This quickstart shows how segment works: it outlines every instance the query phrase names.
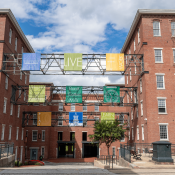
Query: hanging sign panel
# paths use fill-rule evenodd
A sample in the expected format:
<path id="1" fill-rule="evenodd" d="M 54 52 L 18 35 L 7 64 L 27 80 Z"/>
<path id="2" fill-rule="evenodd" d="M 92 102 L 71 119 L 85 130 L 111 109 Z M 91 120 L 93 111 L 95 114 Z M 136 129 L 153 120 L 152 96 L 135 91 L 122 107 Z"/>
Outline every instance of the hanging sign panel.
<path id="1" fill-rule="evenodd" d="M 119 54 L 113 53 L 106 53 L 106 71 L 124 71 L 124 53 Z"/>
<path id="2" fill-rule="evenodd" d="M 51 112 L 37 112 L 37 126 L 51 126 Z"/>
<path id="3" fill-rule="evenodd" d="M 36 103 L 41 102 L 45 102 L 45 85 L 29 85 L 29 89 L 28 102 L 38 102 Z"/>
<path id="4" fill-rule="evenodd" d="M 116 103 L 120 103 L 120 87 L 114 86 L 116 87 L 110 86 L 105 86 L 103 87 L 104 97 L 104 103 L 108 103 L 111 102 Z"/>
<path id="5" fill-rule="evenodd" d="M 66 86 L 66 103 L 82 103 L 82 86 Z"/>
<path id="6" fill-rule="evenodd" d="M 64 70 L 67 71 L 82 71 L 82 53 L 65 53 L 64 56 Z"/>
<path id="7" fill-rule="evenodd" d="M 41 54 L 37 53 L 23 53 L 22 56 L 22 66 L 21 70 L 26 71 L 40 71 L 40 66 Z"/>
<path id="8" fill-rule="evenodd" d="M 101 112 L 101 122 L 102 120 L 107 121 L 114 121 L 115 119 L 115 113 L 105 112 Z"/>
<path id="9" fill-rule="evenodd" d="M 69 112 L 69 126 L 83 126 L 83 112 Z"/>

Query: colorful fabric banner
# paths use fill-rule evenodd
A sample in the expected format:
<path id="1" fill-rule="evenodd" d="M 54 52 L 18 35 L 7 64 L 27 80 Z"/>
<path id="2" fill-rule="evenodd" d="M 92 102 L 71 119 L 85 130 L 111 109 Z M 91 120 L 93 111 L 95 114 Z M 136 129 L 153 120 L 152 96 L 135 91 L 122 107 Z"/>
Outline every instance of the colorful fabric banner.
<path id="1" fill-rule="evenodd" d="M 69 112 L 69 126 L 83 126 L 83 112 Z"/>
<path id="2" fill-rule="evenodd" d="M 21 70 L 26 71 L 40 71 L 40 66 L 41 54 L 37 53 L 23 53 L 22 56 L 22 66 Z"/>
<path id="3" fill-rule="evenodd" d="M 114 86 L 116 87 L 110 86 L 105 86 L 103 87 L 104 95 L 104 103 L 110 103 L 108 102 L 116 103 L 120 103 L 120 87 Z"/>
<path id="4" fill-rule="evenodd" d="M 64 56 L 64 71 L 82 71 L 82 53 L 65 53 Z"/>
<path id="5" fill-rule="evenodd" d="M 66 86 L 66 103 L 82 103 L 82 86 Z"/>
<path id="6" fill-rule="evenodd" d="M 114 121 L 115 119 L 115 113 L 105 112 L 101 112 L 101 121 L 104 121 L 102 120 L 107 121 Z"/>
<path id="7" fill-rule="evenodd" d="M 37 126 L 51 126 L 51 112 L 37 112 Z"/>
<path id="8" fill-rule="evenodd" d="M 119 54 L 113 53 L 106 53 L 106 71 L 124 71 L 124 53 Z"/>
<path id="9" fill-rule="evenodd" d="M 36 103 L 41 102 L 45 102 L 45 85 L 29 85 L 29 89 L 28 102 L 38 102 Z"/>

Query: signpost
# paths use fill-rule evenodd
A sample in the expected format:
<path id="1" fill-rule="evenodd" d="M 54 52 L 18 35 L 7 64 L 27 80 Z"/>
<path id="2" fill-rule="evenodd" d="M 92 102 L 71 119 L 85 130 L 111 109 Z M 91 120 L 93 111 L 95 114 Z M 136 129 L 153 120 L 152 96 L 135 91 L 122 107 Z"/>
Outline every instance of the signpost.
<path id="1" fill-rule="evenodd" d="M 51 126 L 51 112 L 37 112 L 37 126 Z"/>
<path id="2" fill-rule="evenodd" d="M 82 103 L 82 86 L 66 86 L 66 103 Z"/>
<path id="3" fill-rule="evenodd" d="M 116 87 L 110 86 L 105 86 L 103 87 L 104 95 L 104 103 L 112 103 L 110 102 L 115 103 L 120 103 L 120 87 L 114 86 Z"/>
<path id="4" fill-rule="evenodd" d="M 83 126 L 83 112 L 69 112 L 69 126 Z"/>

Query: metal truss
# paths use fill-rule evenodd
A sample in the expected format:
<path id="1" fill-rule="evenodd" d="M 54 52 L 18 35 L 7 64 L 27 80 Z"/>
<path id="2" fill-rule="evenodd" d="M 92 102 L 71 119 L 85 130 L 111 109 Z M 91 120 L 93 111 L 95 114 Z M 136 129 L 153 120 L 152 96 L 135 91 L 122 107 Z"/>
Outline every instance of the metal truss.
<path id="1" fill-rule="evenodd" d="M 51 127 L 69 127 L 69 112 L 65 111 L 47 111 L 48 112 L 50 112 L 52 113 L 51 122 Z M 36 114 L 37 112 L 29 111 L 25 111 L 24 113 L 23 111 L 22 127 L 43 127 L 41 126 L 37 126 L 37 122 L 36 124 L 33 124 L 33 120 L 37 121 L 37 119 L 35 118 L 33 118 L 33 114 Z M 101 112 L 83 112 L 83 127 L 93 127 L 93 125 L 94 123 L 89 124 L 88 120 L 89 121 L 96 121 L 101 119 L 98 118 L 101 114 Z M 129 127 L 130 126 L 129 117 L 129 113 L 115 113 L 115 118 L 121 122 L 121 124 L 122 124 L 126 123 L 125 127 Z M 65 121 L 63 126 L 58 126 L 58 121 Z M 43 111 L 45 113 L 46 111 Z M 40 111 L 39 112 L 42 112 L 42 111 Z M 32 122 L 32 126 L 31 124 Z"/>
<path id="2" fill-rule="evenodd" d="M 32 75 L 129 75 L 133 76 L 140 75 L 144 73 L 144 64 L 143 55 L 141 54 L 128 54 L 124 55 L 125 63 L 125 70 L 120 72 L 110 71 L 106 71 L 106 54 L 83 54 L 82 58 L 83 60 L 82 65 L 82 71 L 65 71 L 64 68 L 64 54 L 58 54 L 54 53 L 52 54 L 41 54 L 41 60 L 40 71 L 28 71 L 22 72 L 27 75 L 29 74 Z M 4 54 L 4 57 L 1 71 L 2 71 L 7 74 L 18 75 L 19 75 L 21 71 L 22 61 L 22 54 Z"/>
<path id="3" fill-rule="evenodd" d="M 103 86 L 83 86 L 83 88 L 82 103 L 75 103 L 76 106 L 92 106 L 96 105 L 101 106 L 136 106 L 138 105 L 137 94 L 137 87 L 120 87 L 120 103 L 104 103 L 103 98 Z M 47 86 L 46 84 L 46 96 L 44 105 L 55 105 L 59 103 L 63 103 L 63 105 L 70 106 L 71 106 L 71 103 L 67 103 L 65 102 L 66 98 L 66 86 Z M 28 102 L 29 86 L 13 86 L 12 84 L 12 90 L 11 103 L 15 104 L 16 105 L 36 105 L 36 103 L 34 103 Z M 42 103 L 38 103 L 37 105 L 44 104 Z M 124 98 L 126 99 L 128 100 L 124 100 Z"/>

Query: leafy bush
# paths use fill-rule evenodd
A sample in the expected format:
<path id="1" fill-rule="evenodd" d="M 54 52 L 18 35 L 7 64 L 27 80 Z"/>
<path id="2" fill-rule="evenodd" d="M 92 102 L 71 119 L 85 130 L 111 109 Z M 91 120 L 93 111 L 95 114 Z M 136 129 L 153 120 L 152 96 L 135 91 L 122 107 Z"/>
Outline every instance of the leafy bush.
<path id="1" fill-rule="evenodd" d="M 39 162 L 38 162 L 36 163 L 34 164 L 36 165 L 43 165 Z"/>
<path id="2" fill-rule="evenodd" d="M 15 162 L 15 166 L 17 166 L 17 159 Z"/>

